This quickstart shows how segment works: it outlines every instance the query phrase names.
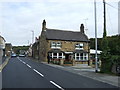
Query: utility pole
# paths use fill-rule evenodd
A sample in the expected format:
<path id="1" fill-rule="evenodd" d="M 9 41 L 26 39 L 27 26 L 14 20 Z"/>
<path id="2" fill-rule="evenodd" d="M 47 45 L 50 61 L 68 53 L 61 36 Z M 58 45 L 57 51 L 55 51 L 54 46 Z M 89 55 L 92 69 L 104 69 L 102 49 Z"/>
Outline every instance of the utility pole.
<path id="1" fill-rule="evenodd" d="M 105 0 L 103 0 L 104 10 L 104 30 L 103 39 L 106 35 L 106 7 Z"/>
<path id="2" fill-rule="evenodd" d="M 34 42 L 34 31 L 32 29 L 31 33 L 32 31 L 32 45 Z"/>
<path id="3" fill-rule="evenodd" d="M 95 17 L 95 72 L 98 72 L 98 64 L 97 51 L 97 21 L 96 8 L 96 0 L 94 0 L 94 5 Z"/>

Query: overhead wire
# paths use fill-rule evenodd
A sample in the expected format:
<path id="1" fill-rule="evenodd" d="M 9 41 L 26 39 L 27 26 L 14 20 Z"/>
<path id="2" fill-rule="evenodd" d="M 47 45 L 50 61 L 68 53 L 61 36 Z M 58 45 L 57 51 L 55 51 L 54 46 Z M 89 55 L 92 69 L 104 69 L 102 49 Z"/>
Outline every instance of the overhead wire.
<path id="1" fill-rule="evenodd" d="M 119 6 L 118 8 L 106 2 L 105 3 L 115 9 L 119 10 L 120 12 L 120 10 Z"/>

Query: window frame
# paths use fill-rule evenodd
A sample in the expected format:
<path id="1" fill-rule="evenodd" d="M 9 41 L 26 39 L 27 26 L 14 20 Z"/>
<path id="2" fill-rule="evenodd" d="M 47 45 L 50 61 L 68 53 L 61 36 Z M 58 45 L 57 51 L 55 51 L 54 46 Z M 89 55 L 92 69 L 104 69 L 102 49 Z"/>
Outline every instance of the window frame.
<path id="1" fill-rule="evenodd" d="M 51 44 L 50 47 L 53 48 L 59 48 L 60 49 L 62 45 L 62 43 L 60 42 L 55 42 L 53 41 L 49 44 Z"/>
<path id="2" fill-rule="evenodd" d="M 79 43 L 78 45 L 78 42 L 75 46 L 75 49 L 79 50 L 83 50 L 84 48 L 83 49 L 84 45 L 83 43 Z"/>

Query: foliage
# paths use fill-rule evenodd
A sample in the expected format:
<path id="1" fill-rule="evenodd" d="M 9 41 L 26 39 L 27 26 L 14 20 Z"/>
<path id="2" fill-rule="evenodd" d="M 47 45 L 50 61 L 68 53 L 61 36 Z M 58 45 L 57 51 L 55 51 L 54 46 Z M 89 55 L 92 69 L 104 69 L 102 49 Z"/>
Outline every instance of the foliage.
<path id="1" fill-rule="evenodd" d="M 29 46 L 13 46 L 12 48 L 15 53 L 17 54 L 21 53 L 18 51 L 23 50 L 27 51 L 29 48 Z"/>
<path id="2" fill-rule="evenodd" d="M 120 52 L 120 35 L 109 36 L 105 36 L 106 34 L 105 32 L 103 40 L 102 38 L 98 38 L 97 41 L 98 39 L 98 50 L 102 50 L 101 57 L 102 62 L 101 67 L 101 72 L 103 72 L 107 73 L 111 72 L 111 69 L 113 64 L 120 65 L 120 54 L 119 56 Z M 93 38 L 91 38 L 90 41 L 90 47 L 93 49 L 95 49 L 95 39 Z"/>

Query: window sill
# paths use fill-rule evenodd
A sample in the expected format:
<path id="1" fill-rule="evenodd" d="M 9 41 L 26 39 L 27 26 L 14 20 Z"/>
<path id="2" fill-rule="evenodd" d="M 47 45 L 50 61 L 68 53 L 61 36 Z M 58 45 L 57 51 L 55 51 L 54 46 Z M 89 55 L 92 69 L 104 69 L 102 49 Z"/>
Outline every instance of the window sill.
<path id="1" fill-rule="evenodd" d="M 85 50 L 82 48 L 74 48 L 77 50 Z"/>
<path id="2" fill-rule="evenodd" d="M 62 49 L 59 47 L 50 47 L 56 49 Z"/>

